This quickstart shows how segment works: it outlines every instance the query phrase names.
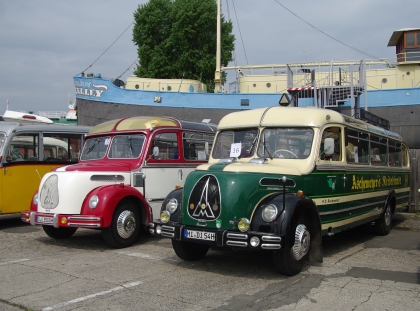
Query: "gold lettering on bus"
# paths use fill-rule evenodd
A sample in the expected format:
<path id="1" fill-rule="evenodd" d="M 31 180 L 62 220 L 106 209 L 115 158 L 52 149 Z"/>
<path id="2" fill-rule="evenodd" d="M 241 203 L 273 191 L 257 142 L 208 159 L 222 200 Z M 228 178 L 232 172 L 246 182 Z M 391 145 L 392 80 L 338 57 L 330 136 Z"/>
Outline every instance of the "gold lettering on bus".
<path id="1" fill-rule="evenodd" d="M 355 175 L 353 175 L 352 180 L 352 190 L 373 190 L 382 186 L 384 187 L 395 186 L 401 186 L 402 184 L 402 179 L 401 177 L 389 176 L 381 176 L 383 177 L 378 176 L 375 178 L 366 179 L 363 177 L 358 177 Z"/>

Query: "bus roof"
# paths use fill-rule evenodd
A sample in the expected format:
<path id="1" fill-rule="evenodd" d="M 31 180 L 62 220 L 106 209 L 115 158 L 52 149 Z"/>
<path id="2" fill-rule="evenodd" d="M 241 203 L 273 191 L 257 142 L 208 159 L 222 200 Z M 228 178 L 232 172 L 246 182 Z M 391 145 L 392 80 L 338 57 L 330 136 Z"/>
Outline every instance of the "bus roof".
<path id="1" fill-rule="evenodd" d="M 58 133 L 88 133 L 91 128 L 92 127 L 76 125 L 50 124 L 34 124 L 36 125 L 28 124 L 21 124 L 16 122 L 12 122 L 0 121 L 0 132 L 4 132 L 8 136 L 12 131 L 17 132 L 35 132 Z"/>
<path id="2" fill-rule="evenodd" d="M 225 129 L 241 127 L 253 127 L 262 126 L 267 127 L 274 126 L 289 127 L 296 126 L 321 127 L 329 123 L 340 123 L 393 138 L 403 140 L 399 134 L 368 123 L 362 120 L 343 115 L 333 110 L 313 107 L 288 107 L 275 106 L 265 108 L 236 112 L 231 113 L 222 118 L 218 125 L 218 129 Z"/>
<path id="3" fill-rule="evenodd" d="M 212 124 L 179 120 L 170 117 L 154 116 L 137 116 L 127 118 L 111 120 L 97 125 L 90 130 L 89 135 L 94 134 L 125 131 L 130 131 L 150 129 L 154 129 L 160 127 L 167 127 L 180 128 L 194 130 L 208 131 L 215 132 L 218 126 Z"/>
<path id="4" fill-rule="evenodd" d="M 327 123 L 344 123 L 344 119 L 342 115 L 335 111 L 312 107 L 288 107 L 275 106 L 271 107 L 232 113 L 225 116 L 219 123 L 218 129 L 235 127 L 262 126 L 297 126 L 321 126 Z"/>

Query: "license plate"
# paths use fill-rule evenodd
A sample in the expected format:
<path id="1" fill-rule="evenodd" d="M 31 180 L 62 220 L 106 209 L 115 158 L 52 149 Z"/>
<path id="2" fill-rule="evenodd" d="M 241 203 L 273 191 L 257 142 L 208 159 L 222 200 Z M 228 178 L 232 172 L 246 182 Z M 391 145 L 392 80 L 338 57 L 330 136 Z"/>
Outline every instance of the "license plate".
<path id="1" fill-rule="evenodd" d="M 54 218 L 50 217 L 37 216 L 36 218 L 36 222 L 39 223 L 53 223 L 53 219 Z"/>
<path id="2" fill-rule="evenodd" d="M 191 230 L 184 229 L 184 235 L 183 233 L 184 238 L 193 239 L 197 239 L 211 241 L 215 241 L 216 239 L 216 234 L 211 232 L 207 232 Z"/>

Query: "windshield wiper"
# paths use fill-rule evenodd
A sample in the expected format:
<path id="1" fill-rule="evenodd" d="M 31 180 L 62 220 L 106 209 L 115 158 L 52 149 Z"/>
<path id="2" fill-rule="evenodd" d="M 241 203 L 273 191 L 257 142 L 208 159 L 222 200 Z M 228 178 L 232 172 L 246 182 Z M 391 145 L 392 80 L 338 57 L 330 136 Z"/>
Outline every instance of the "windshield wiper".
<path id="1" fill-rule="evenodd" d="M 89 154 L 95 147 L 99 142 L 100 141 L 99 139 L 95 139 L 95 142 L 90 146 L 85 155 Z"/>
<path id="2" fill-rule="evenodd" d="M 247 151 L 246 150 L 239 155 L 238 158 L 239 159 L 244 155 L 248 154 L 249 157 L 250 156 L 254 153 L 252 152 L 258 136 L 256 136 L 253 141 L 247 154 Z"/>
<path id="3" fill-rule="evenodd" d="M 273 158 L 270 153 L 267 147 L 266 148 L 266 144 L 265 133 L 263 136 L 263 145 L 264 149 L 268 154 L 271 160 L 273 159 Z"/>

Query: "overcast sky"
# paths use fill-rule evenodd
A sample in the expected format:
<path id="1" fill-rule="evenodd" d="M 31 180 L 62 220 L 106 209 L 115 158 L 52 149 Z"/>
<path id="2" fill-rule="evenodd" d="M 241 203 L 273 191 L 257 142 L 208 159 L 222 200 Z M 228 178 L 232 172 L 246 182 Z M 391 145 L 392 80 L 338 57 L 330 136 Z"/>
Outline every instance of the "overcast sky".
<path id="1" fill-rule="evenodd" d="M 139 5 L 148 2 L 144 0 L 76 0 L 68 1 L 46 0 L 0 0 L 0 116 L 6 109 L 6 103 L 9 99 L 9 109 L 19 111 L 66 111 L 69 100 L 74 101 L 75 96 L 73 76 L 86 69 L 121 35 L 117 42 L 86 72 L 100 73 L 107 78 L 118 78 L 136 59 L 136 47 L 132 41 L 132 27 L 123 33 L 133 20 L 133 14 Z M 369 58 L 326 36 L 323 32 L 347 45 L 376 57 L 391 58 L 395 55 L 395 47 L 386 47 L 393 31 L 405 28 L 420 28 L 420 0 L 353 0 L 349 1 L 325 0 L 227 0 L 222 0 L 222 10 L 226 18 L 232 18 L 236 40 L 236 65 L 286 63 L 311 61 L 356 60 Z M 132 66 L 120 79 L 124 79 L 132 73 Z M 228 80 L 234 79 L 234 73 L 228 73 Z"/>

